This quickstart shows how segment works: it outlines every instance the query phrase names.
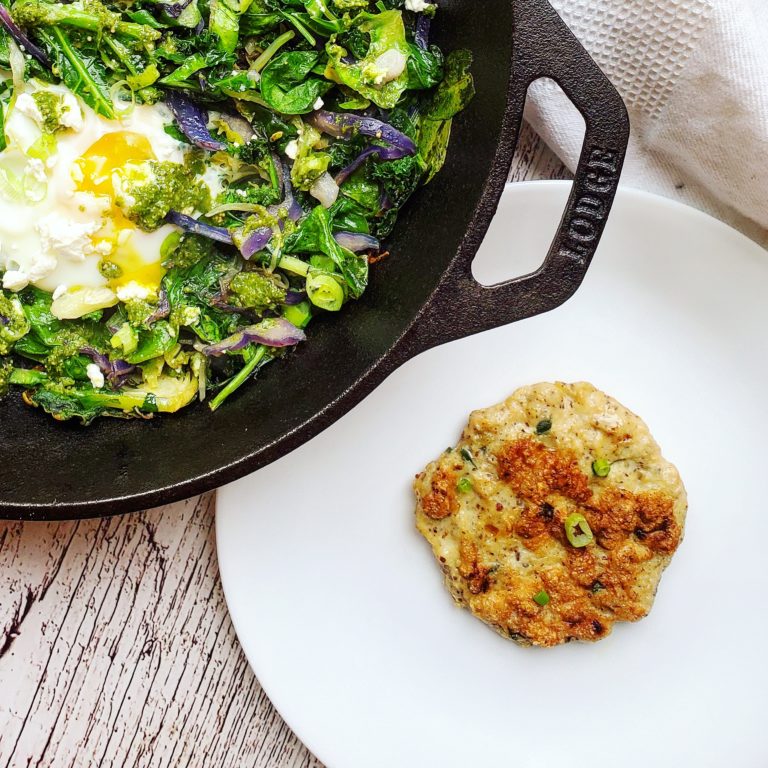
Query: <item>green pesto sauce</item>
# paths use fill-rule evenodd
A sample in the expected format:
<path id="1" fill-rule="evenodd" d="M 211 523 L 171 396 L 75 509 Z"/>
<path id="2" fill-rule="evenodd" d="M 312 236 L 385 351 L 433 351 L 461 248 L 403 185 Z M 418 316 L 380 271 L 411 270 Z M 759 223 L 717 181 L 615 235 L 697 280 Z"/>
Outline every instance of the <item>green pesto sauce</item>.
<path id="1" fill-rule="evenodd" d="M 213 244 L 206 238 L 197 235 L 187 234 L 181 237 L 176 247 L 167 256 L 162 262 L 162 266 L 167 269 L 174 268 L 186 269 L 209 257 L 213 250 Z"/>
<path id="2" fill-rule="evenodd" d="M 189 213 L 196 211 L 206 211 L 211 205 L 210 190 L 202 180 L 196 177 L 194 166 L 175 163 L 168 161 L 149 161 L 142 164 L 138 170 L 135 166 L 121 178 L 123 196 L 117 201 L 126 216 L 146 231 L 153 231 L 163 224 L 168 211 L 174 210 Z"/>
<path id="3" fill-rule="evenodd" d="M 240 272 L 233 279 L 230 285 L 231 299 L 232 304 L 239 307 L 263 311 L 276 308 L 285 298 L 286 290 L 276 277 L 271 275 L 254 272 Z"/>
<path id="4" fill-rule="evenodd" d="M 13 344 L 29 331 L 30 326 L 20 301 L 16 296 L 8 296 L 0 290 L 0 318 L 4 318 L 0 323 L 0 354 L 8 354 Z"/>
<path id="5" fill-rule="evenodd" d="M 119 278 L 122 276 L 123 272 L 122 268 L 114 262 L 102 259 L 99 263 L 98 267 L 101 275 L 110 280 Z"/>
<path id="6" fill-rule="evenodd" d="M 130 299 L 123 304 L 130 324 L 134 326 L 140 326 L 145 325 L 146 321 L 155 310 L 155 307 L 145 300 L 139 299 Z"/>
<path id="7" fill-rule="evenodd" d="M 57 336 L 57 345 L 53 347 L 45 360 L 46 369 L 53 379 L 59 379 L 63 384 L 71 380 L 69 362 L 75 356 L 79 355 L 79 349 L 87 343 L 79 334 L 69 331 L 61 331 Z"/>
<path id="8" fill-rule="evenodd" d="M 321 152 L 313 152 L 303 157 L 299 157 L 295 162 L 291 174 L 292 180 L 295 186 L 304 191 L 308 191 L 319 177 L 323 175 L 328 169 L 332 157 L 327 153 Z"/>
<path id="9" fill-rule="evenodd" d="M 31 95 L 36 104 L 42 116 L 44 131 L 49 134 L 53 134 L 63 129 L 62 122 L 62 117 L 65 111 L 68 111 L 69 107 L 64 105 L 63 95 L 52 91 L 40 90 Z"/>

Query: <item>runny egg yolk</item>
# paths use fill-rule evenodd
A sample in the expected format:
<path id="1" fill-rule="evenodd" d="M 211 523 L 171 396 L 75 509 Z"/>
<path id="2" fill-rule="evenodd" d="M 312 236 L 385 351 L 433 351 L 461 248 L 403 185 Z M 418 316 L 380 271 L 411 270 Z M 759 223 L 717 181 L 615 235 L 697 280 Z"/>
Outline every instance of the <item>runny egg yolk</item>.
<path id="1" fill-rule="evenodd" d="M 115 204 L 112 173 L 130 163 L 139 163 L 157 159 L 150 142 L 145 135 L 131 131 L 117 131 L 103 135 L 74 163 L 73 176 L 78 191 L 109 198 L 111 206 L 106 223 L 93 238 L 94 245 L 105 242 L 109 243 L 113 249 L 107 258 L 121 269 L 121 276 L 108 280 L 108 286 L 114 290 L 134 282 L 155 289 L 159 286 L 165 272 L 158 259 L 148 262 L 132 244 L 133 233 L 137 231 L 136 225 L 125 217 L 119 207 Z"/>

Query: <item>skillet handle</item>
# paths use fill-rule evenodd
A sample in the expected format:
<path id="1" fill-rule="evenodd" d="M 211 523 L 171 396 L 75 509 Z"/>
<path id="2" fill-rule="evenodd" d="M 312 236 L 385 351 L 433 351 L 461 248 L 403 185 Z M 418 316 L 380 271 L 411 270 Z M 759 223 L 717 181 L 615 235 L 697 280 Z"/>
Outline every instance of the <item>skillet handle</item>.
<path id="1" fill-rule="evenodd" d="M 586 120 L 586 135 L 572 190 L 563 218 L 544 262 L 536 272 L 490 287 L 482 286 L 474 280 L 471 271 L 474 252 L 458 257 L 447 271 L 409 339 L 409 354 L 455 339 L 508 324 L 558 307 L 571 297 L 582 283 L 601 238 L 617 189 L 629 139 L 629 117 L 620 95 L 546 0 L 513 0 L 514 18 L 511 99 L 517 123 L 513 130 L 516 142 L 529 85 L 537 79 L 547 77 L 556 81 Z"/>

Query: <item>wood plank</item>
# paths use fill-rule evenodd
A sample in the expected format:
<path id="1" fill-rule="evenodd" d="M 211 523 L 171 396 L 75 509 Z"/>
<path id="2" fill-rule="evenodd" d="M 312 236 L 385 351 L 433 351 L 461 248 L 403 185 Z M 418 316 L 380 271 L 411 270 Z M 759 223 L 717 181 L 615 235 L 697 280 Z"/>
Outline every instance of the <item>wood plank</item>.
<path id="1" fill-rule="evenodd" d="M 0 768 L 94 766 L 171 768 L 186 767 L 323 768 L 290 731 L 270 703 L 249 668 L 229 620 L 218 573 L 214 537 L 214 496 L 210 494 L 185 502 L 119 518 L 65 523 L 0 523 Z M 524 127 L 510 179 L 568 178 L 569 174 L 528 127 Z"/>

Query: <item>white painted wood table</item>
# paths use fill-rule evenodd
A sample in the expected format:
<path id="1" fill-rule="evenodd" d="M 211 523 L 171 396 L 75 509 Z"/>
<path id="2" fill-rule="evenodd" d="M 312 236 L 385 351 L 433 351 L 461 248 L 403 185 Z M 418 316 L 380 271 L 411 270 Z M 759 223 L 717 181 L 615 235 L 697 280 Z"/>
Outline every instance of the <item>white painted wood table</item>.
<path id="1" fill-rule="evenodd" d="M 206 767 L 322 768 L 272 707 L 247 664 L 228 615 L 219 578 L 214 539 L 214 494 L 120 518 L 64 523 L 0 523 L 0 768 L 53 768 L 95 766 Z M 525 129 L 513 165 L 511 180 L 568 177 L 565 169 L 529 129 Z"/>

